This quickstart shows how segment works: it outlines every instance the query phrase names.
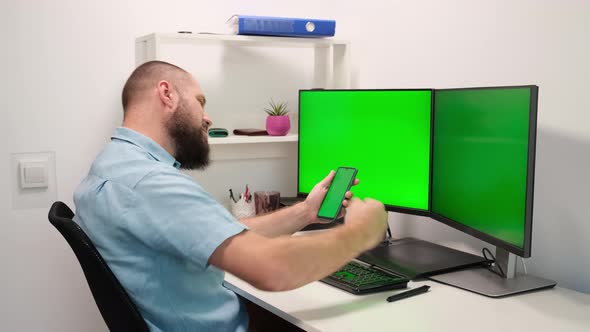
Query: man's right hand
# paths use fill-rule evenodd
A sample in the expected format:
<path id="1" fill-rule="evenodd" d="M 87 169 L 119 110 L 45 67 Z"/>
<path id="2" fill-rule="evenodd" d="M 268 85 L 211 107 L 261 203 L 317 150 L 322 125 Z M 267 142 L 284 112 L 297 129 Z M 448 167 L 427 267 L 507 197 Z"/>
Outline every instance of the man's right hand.
<path id="1" fill-rule="evenodd" d="M 364 200 L 353 198 L 349 203 L 346 209 L 345 221 L 345 225 L 355 228 L 357 232 L 364 234 L 366 250 L 368 250 L 374 247 L 381 242 L 387 228 L 387 212 L 382 203 L 376 200 L 368 198 Z"/>

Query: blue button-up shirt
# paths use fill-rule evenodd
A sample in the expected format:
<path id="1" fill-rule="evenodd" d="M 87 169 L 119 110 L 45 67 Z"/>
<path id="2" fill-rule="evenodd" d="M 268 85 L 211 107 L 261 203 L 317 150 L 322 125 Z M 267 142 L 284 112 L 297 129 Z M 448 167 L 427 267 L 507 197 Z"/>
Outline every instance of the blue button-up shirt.
<path id="1" fill-rule="evenodd" d="M 248 324 L 247 314 L 237 295 L 222 285 L 224 275 L 222 271 L 208 264 L 209 257 L 222 242 L 247 228 L 237 220 L 190 177 L 179 171 L 180 164 L 166 150 L 149 138 L 128 128 L 117 128 L 110 144 L 98 155 L 87 176 L 78 187 L 74 195 L 76 214 L 74 219 L 89 236 L 111 269 L 138 307 L 151 331 L 246 331 Z"/>

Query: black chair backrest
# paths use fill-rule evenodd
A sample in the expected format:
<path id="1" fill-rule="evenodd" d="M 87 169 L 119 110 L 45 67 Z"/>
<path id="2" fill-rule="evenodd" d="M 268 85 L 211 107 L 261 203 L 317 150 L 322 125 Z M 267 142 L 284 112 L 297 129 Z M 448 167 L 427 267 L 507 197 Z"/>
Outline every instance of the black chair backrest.
<path id="1" fill-rule="evenodd" d="M 91 241 L 85 233 L 72 219 L 74 214 L 66 204 L 58 201 L 53 204 L 49 212 L 48 218 L 51 223 L 64 237 L 74 252 L 81 266 L 98 308 L 110 331 L 115 332 L 132 331 L 149 332 L 145 322 L 137 308 L 105 262 Z"/>

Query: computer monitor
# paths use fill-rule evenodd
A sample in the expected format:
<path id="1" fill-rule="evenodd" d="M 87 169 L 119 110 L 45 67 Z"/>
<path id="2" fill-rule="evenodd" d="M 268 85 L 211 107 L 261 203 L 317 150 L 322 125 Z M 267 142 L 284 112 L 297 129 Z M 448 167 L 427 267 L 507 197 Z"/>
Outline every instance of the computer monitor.
<path id="1" fill-rule="evenodd" d="M 431 217 L 443 223 L 496 246 L 496 263 L 500 277 L 482 269 L 469 269 L 432 277 L 433 279 L 492 297 L 504 296 L 554 286 L 556 282 L 528 275 L 516 276 L 515 271 L 515 256 L 510 253 L 523 257 L 531 257 L 531 248 L 534 182 L 538 86 L 514 86 L 510 87 L 494 87 L 435 90 L 431 203 Z"/>
<path id="2" fill-rule="evenodd" d="M 429 210 L 432 89 L 386 90 L 325 90 L 301 90 L 299 94 L 299 147 L 298 170 L 298 196 L 304 196 L 310 192 L 314 185 L 339 166 L 351 166 L 357 168 L 360 182 L 354 189 L 355 196 L 363 198 L 371 197 L 382 201 L 388 210 L 420 215 L 427 215 Z"/>
<path id="3" fill-rule="evenodd" d="M 497 246 L 496 257 L 508 277 L 513 276 L 514 256 L 531 257 L 531 241 L 537 106 L 538 87 L 534 86 L 497 87 L 430 90 L 301 90 L 300 97 L 298 192 L 303 196 L 332 169 L 342 166 L 358 167 L 361 183 L 355 189 L 355 196 L 372 197 L 383 201 L 388 210 L 427 216 Z M 360 256 L 361 260 L 404 275 L 410 278 L 426 277 L 491 296 L 503 296 L 528 290 L 555 286 L 554 282 L 530 276 L 523 276 L 510 280 L 497 278 L 481 267 L 486 260 L 482 257 L 412 238 L 387 241 Z"/>
<path id="4" fill-rule="evenodd" d="M 435 90 L 432 182 L 431 217 L 448 225 L 523 257 L 530 257 L 533 202 L 537 101 L 538 88 L 534 86 L 453 89 Z"/>

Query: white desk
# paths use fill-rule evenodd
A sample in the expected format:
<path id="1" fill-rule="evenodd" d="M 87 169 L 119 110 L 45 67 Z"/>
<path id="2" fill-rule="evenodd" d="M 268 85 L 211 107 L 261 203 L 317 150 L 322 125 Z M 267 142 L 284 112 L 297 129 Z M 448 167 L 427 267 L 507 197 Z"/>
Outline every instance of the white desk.
<path id="1" fill-rule="evenodd" d="M 559 332 L 590 331 L 590 295 L 561 288 L 545 290 L 499 299 L 492 299 L 431 281 L 410 282 L 408 287 L 416 287 L 426 283 L 432 287 L 428 293 L 390 303 L 385 302 L 386 297 L 398 291 L 389 291 L 370 295 L 356 296 L 319 282 L 315 282 L 293 291 L 272 293 L 258 290 L 235 276 L 226 274 L 225 282 L 229 289 L 301 328 L 308 331 L 452 331 L 503 332 L 507 331 L 534 332 L 544 331 Z"/>

